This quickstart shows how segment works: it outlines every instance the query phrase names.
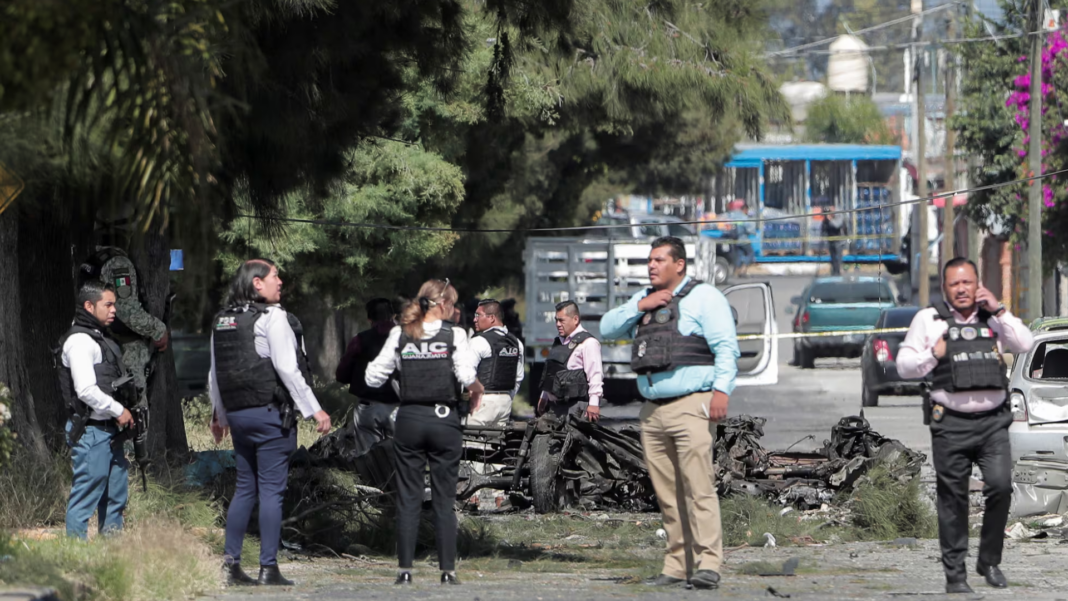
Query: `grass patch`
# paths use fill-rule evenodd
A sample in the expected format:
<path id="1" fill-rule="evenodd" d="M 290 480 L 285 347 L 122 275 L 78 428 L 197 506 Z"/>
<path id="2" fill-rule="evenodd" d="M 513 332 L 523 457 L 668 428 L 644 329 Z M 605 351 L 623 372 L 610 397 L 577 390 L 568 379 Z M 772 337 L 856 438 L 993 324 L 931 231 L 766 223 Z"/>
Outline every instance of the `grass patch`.
<path id="1" fill-rule="evenodd" d="M 859 482 L 845 503 L 852 513 L 852 539 L 857 540 L 888 540 L 905 537 L 926 538 L 937 538 L 937 516 L 923 497 L 919 479 L 915 478 L 903 483 L 893 476 L 894 466 L 882 464 L 875 467 Z"/>
<path id="2" fill-rule="evenodd" d="M 48 526 L 63 521 L 72 478 L 69 453 L 41 458 L 17 446 L 9 464 L 0 469 L 0 489 L 2 496 L 0 503 L 0 530 Z"/>
<path id="3" fill-rule="evenodd" d="M 820 542 L 843 538 L 843 528 L 825 525 L 824 520 L 801 519 L 801 515 L 794 510 L 782 516 L 782 507 L 772 505 L 762 498 L 747 496 L 736 496 L 721 500 L 721 520 L 723 527 L 724 546 L 732 547 L 747 544 L 753 546 L 764 546 L 766 540 L 765 533 L 770 533 L 775 537 L 777 546 L 788 546 L 793 544 L 792 538 L 810 537 Z"/>
<path id="4" fill-rule="evenodd" d="M 209 398 L 206 394 L 183 401 L 184 424 L 189 447 L 191 451 L 197 452 L 217 450 L 233 450 L 232 438 L 228 437 L 216 444 L 209 428 L 212 412 Z M 331 387 L 314 389 L 316 397 L 321 403 L 323 408 L 330 414 L 335 425 L 340 424 L 340 419 L 355 402 L 355 398 L 340 389 L 340 384 Z M 316 432 L 316 421 L 300 419 L 297 424 L 298 438 L 298 448 L 302 446 L 308 448 L 320 438 L 320 434 Z M 348 397 L 348 401 L 343 400 L 342 394 Z"/>
<path id="5" fill-rule="evenodd" d="M 168 600 L 187 599 L 218 587 L 220 580 L 218 565 L 206 544 L 173 520 L 161 519 L 131 524 L 121 536 L 110 538 L 99 537 L 87 542 L 63 537 L 51 540 L 27 541 L 8 539 L 0 542 L 0 555 L 11 557 L 0 563 L 0 582 L 9 585 L 29 585 L 54 587 L 65 601 L 80 601 L 84 599 L 135 600 Z"/>

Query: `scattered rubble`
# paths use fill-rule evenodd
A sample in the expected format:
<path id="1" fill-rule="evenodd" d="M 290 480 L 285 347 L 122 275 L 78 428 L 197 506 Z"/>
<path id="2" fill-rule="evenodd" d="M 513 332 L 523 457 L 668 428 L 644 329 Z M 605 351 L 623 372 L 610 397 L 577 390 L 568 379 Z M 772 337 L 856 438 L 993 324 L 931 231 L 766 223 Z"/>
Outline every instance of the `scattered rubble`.
<path id="1" fill-rule="evenodd" d="M 539 512 L 557 511 L 571 506 L 632 511 L 656 511 L 656 499 L 642 456 L 639 427 L 635 426 L 609 427 L 596 422 L 572 418 L 565 422 L 549 414 L 534 420 L 512 422 L 505 428 L 464 428 L 465 454 L 456 498 L 464 504 L 483 488 L 508 491 L 513 506 L 532 506 Z M 765 419 L 743 415 L 719 423 L 715 448 L 716 473 L 721 496 L 744 494 L 762 496 L 801 510 L 824 510 L 837 493 L 849 490 L 873 466 L 882 462 L 895 466 L 894 477 L 904 482 L 918 475 L 926 456 L 875 432 L 863 417 L 844 417 L 831 429 L 831 436 L 817 452 L 770 452 L 760 445 Z M 319 441 L 308 451 L 311 463 L 355 471 L 364 485 L 389 491 L 393 472 L 392 441 L 385 440 L 361 452 L 353 423 L 349 423 Z"/>

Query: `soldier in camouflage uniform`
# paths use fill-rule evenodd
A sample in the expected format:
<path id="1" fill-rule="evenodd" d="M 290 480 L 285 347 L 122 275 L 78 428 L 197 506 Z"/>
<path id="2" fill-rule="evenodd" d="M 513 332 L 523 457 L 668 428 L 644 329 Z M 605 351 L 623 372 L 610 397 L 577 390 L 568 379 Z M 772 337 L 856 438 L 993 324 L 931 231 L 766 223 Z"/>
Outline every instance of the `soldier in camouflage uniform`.
<path id="1" fill-rule="evenodd" d="M 123 362 L 132 376 L 142 403 L 146 403 L 146 389 L 147 367 L 154 351 L 165 351 L 168 345 L 169 338 L 166 324 L 149 314 L 143 307 L 140 300 L 143 290 L 139 286 L 137 273 L 132 261 L 122 249 L 110 246 L 102 246 L 82 267 L 84 276 L 96 278 L 115 287 L 116 291 L 116 319 L 110 328 L 115 339 L 120 342 L 123 352 Z"/>

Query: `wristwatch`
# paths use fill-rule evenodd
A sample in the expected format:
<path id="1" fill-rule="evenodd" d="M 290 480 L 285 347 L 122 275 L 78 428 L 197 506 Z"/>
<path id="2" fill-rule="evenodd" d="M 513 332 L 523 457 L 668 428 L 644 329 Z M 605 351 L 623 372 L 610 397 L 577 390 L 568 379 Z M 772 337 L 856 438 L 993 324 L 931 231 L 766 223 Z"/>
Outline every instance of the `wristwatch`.
<path id="1" fill-rule="evenodd" d="M 991 314 L 996 317 L 1000 317 L 1003 313 L 1007 311 L 1007 309 L 1004 303 L 999 303 L 996 310 Z"/>

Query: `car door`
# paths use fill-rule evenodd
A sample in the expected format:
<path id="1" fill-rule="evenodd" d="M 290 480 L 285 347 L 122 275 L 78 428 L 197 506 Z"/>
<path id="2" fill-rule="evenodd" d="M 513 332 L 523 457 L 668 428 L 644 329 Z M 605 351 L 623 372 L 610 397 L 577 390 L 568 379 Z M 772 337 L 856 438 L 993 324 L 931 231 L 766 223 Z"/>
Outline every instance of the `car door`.
<path id="1" fill-rule="evenodd" d="M 778 332 L 776 323 L 773 296 L 770 284 L 762 282 L 736 284 L 721 291 L 737 314 L 736 328 L 739 337 L 738 344 L 741 355 L 737 361 L 738 371 L 736 382 L 738 386 L 772 385 L 778 382 L 778 342 L 775 338 Z"/>

